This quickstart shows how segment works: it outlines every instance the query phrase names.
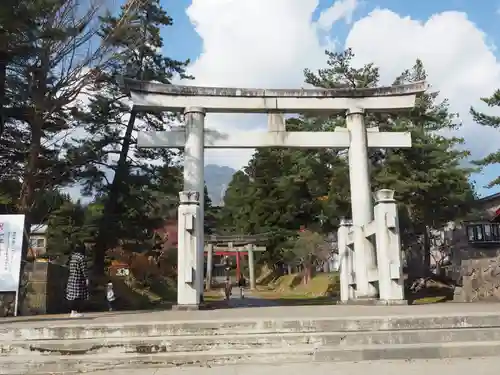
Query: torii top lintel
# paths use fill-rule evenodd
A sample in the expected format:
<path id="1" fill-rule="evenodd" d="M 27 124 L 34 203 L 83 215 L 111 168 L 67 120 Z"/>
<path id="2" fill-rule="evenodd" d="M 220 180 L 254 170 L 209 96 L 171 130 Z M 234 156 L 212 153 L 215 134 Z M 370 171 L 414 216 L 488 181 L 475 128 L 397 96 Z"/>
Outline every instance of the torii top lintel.
<path id="1" fill-rule="evenodd" d="M 351 108 L 361 108 L 368 111 L 376 111 L 391 112 L 401 110 L 408 110 L 414 106 L 416 96 L 425 92 L 428 86 L 424 81 L 410 84 L 372 88 L 306 89 L 260 89 L 186 86 L 155 83 L 147 81 L 124 79 L 123 84 L 131 96 L 136 111 L 182 111 L 186 108 L 193 107 L 202 107 L 208 112 L 231 113 L 267 113 L 272 112 L 291 113 L 314 112 L 342 112 Z"/>

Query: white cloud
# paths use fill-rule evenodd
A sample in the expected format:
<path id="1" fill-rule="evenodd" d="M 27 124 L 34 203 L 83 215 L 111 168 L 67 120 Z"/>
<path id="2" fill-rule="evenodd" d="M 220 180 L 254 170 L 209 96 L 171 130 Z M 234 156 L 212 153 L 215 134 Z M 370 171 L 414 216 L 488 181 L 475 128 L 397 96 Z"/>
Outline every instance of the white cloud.
<path id="1" fill-rule="evenodd" d="M 332 24 L 338 21 L 338 20 L 345 19 L 346 23 L 350 24 L 352 21 L 352 17 L 354 12 L 358 6 L 358 0 L 346 0 L 344 1 L 339 1 L 334 3 L 334 5 L 329 8 L 321 14 L 317 22 L 318 26 L 323 29 L 328 30 L 330 29 Z"/>
<path id="2" fill-rule="evenodd" d="M 487 35 L 468 19 L 465 13 L 452 11 L 435 14 L 424 22 L 401 16 L 387 9 L 378 9 L 354 23 L 346 40 L 346 46 L 351 47 L 356 54 L 357 63 L 373 62 L 381 68 L 381 78 L 386 83 L 390 83 L 397 74 L 410 67 L 417 58 L 421 58 L 428 73 L 428 82 L 441 93 L 442 97 L 448 98 L 452 110 L 459 113 L 464 126 L 458 133 L 466 138 L 468 148 L 472 150 L 475 157 L 481 156 L 498 148 L 498 142 L 484 142 L 484 139 L 500 139 L 500 133 L 493 129 L 481 127 L 473 123 L 468 112 L 471 105 L 483 109 L 487 109 L 481 104 L 478 98 L 491 95 L 500 85 L 500 65 L 493 52 L 493 46 L 489 45 Z"/>
<path id="3" fill-rule="evenodd" d="M 303 68 L 319 68 L 324 62 L 324 49 L 334 47 L 321 43 L 318 37 L 318 24 L 311 22 L 312 15 L 318 5 L 318 0 L 192 0 L 192 5 L 186 10 L 189 17 L 203 41 L 203 52 L 191 66 L 190 71 L 197 79 L 192 83 L 198 85 L 282 88 L 303 86 Z M 223 130 L 249 128 L 264 130 L 267 122 L 264 116 L 240 115 L 207 115 L 207 127 Z M 253 151 L 247 150 L 210 150 L 207 154 L 207 162 L 231 166 L 239 168 L 245 165 Z M 338 1 L 323 13 L 321 28 L 328 31 L 334 23 L 343 17 L 349 17 L 356 4 L 356 0 Z M 332 15 L 331 8 L 337 9 Z M 338 6 L 345 3 L 349 6 Z"/>
<path id="4" fill-rule="evenodd" d="M 330 32 L 333 24 L 343 19 L 349 23 L 358 3 L 354 0 L 337 1 L 328 9 L 324 10 L 316 22 L 312 21 L 312 16 L 318 5 L 318 0 L 192 0 L 192 5 L 188 8 L 187 13 L 203 41 L 203 52 L 192 65 L 190 70 L 197 79 L 192 84 L 221 86 L 266 87 L 303 87 L 303 68 L 317 69 L 325 64 L 324 48 L 333 49 L 333 45 L 325 45 L 320 33 Z M 467 137 L 468 147 L 472 149 L 476 156 L 497 148 L 498 142 L 488 142 L 490 147 L 481 139 L 499 139 L 498 132 L 480 127 L 472 123 L 468 114 L 469 106 L 478 106 L 480 97 L 490 95 L 500 84 L 500 66 L 486 35 L 461 12 L 445 12 L 437 14 L 422 22 L 387 10 L 376 9 L 366 16 L 354 22 L 346 40 L 346 46 L 352 47 L 357 56 L 357 63 L 375 62 L 381 69 L 382 79 L 387 83 L 405 69 L 411 67 L 417 57 L 422 59 L 429 74 L 429 83 L 449 99 L 453 110 L 459 112 L 464 123 L 461 133 Z M 223 130 L 254 127 L 260 130 L 265 129 L 265 118 L 239 115 L 208 115 L 207 127 Z M 239 167 L 245 164 L 251 152 L 222 150 L 207 153 L 207 162 Z"/>

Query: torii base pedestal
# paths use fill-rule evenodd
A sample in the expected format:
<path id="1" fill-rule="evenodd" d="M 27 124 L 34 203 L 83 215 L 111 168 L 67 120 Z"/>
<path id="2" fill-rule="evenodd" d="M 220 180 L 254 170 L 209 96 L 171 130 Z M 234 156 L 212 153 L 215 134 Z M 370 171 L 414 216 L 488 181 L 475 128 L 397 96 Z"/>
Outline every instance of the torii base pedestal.
<path id="1" fill-rule="evenodd" d="M 173 305 L 172 308 L 173 311 L 193 311 L 202 310 L 204 306 L 200 305 L 181 305 L 177 304 L 179 305 Z"/>
<path id="2" fill-rule="evenodd" d="M 407 305 L 409 304 L 407 300 L 382 300 L 374 298 L 359 298 L 361 299 L 356 299 L 344 301 L 338 301 L 337 304 L 340 305 L 345 305 L 366 306 L 388 306 Z"/>

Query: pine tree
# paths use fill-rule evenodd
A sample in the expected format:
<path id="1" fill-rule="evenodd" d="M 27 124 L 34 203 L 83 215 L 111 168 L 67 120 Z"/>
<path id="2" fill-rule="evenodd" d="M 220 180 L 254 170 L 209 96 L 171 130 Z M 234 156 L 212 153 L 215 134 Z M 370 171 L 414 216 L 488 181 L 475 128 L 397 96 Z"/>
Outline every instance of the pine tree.
<path id="1" fill-rule="evenodd" d="M 250 223 L 248 219 L 251 213 L 251 205 L 250 196 L 252 189 L 250 178 L 242 171 L 237 171 L 228 185 L 224 197 L 224 204 L 222 209 L 221 209 L 217 223 L 217 228 L 219 232 L 227 234 L 247 234 L 251 232 Z"/>
<path id="2" fill-rule="evenodd" d="M 172 20 L 157 0 L 148 0 L 139 2 L 124 4 L 118 16 L 108 15 L 102 19 L 101 37 L 115 47 L 117 53 L 114 65 L 103 71 L 99 81 L 94 86 L 88 109 L 80 114 L 80 121 L 84 126 L 89 137 L 78 142 L 77 146 L 68 151 L 71 159 L 83 166 L 80 171 L 80 176 L 84 184 L 84 193 L 89 195 L 95 193 L 104 198 L 103 214 L 98 230 L 95 249 L 94 270 L 98 275 L 104 271 L 105 250 L 117 244 L 118 240 L 137 240 L 152 237 L 151 231 L 159 222 L 148 214 L 153 210 L 158 210 L 155 198 L 159 198 L 157 193 L 172 185 L 162 166 L 157 165 L 160 160 L 169 168 L 173 167 L 173 152 L 166 150 L 136 150 L 134 132 L 146 130 L 164 130 L 173 119 L 167 114 L 147 114 L 131 112 L 126 97 L 117 83 L 117 76 L 167 83 L 176 75 L 185 78 L 185 66 L 189 63 L 174 60 L 162 55 L 163 40 L 160 35 L 160 28 L 172 25 Z"/>
<path id="3" fill-rule="evenodd" d="M 8 112 L 9 106 L 7 91 L 8 70 L 12 70 L 15 62 L 26 58 L 32 50 L 32 32 L 35 28 L 33 21 L 33 16 L 30 5 L 28 1 L 7 0 L 0 3 L 0 138 L 3 133 L 5 123 L 9 116 Z"/>
<path id="4" fill-rule="evenodd" d="M 491 127 L 496 129 L 500 128 L 500 116 L 490 115 L 482 113 L 471 107 L 470 112 L 472 115 L 475 122 L 481 125 Z M 486 166 L 500 163 L 500 150 L 488 155 L 480 160 L 475 161 L 475 164 L 479 166 Z M 500 90 L 496 90 L 490 97 L 482 98 L 481 99 L 487 106 L 491 108 L 500 106 Z M 490 187 L 500 185 L 500 175 L 491 181 L 487 186 Z"/>
<path id="5" fill-rule="evenodd" d="M 69 255 L 78 241 L 82 241 L 86 238 L 85 229 L 85 207 L 79 202 L 74 203 L 70 201 L 65 203 L 57 210 L 50 215 L 48 223 L 47 242 L 47 254 L 51 256 L 54 255 Z"/>
<path id="6" fill-rule="evenodd" d="M 228 187 L 224 200 L 224 206 L 221 211 L 221 223 L 236 233 L 247 234 L 255 234 L 264 233 L 270 236 L 269 250 L 264 255 L 267 261 L 274 263 L 280 261 L 284 255 L 281 250 L 290 237 L 297 236 L 300 229 L 306 227 L 322 233 L 328 233 L 336 229 L 340 217 L 346 215 L 349 207 L 346 186 L 342 183 L 345 179 L 346 163 L 339 155 L 338 150 L 327 150 L 279 149 L 268 148 L 257 150 L 244 171 L 236 173 Z M 291 131 L 325 131 L 332 130 L 335 124 L 305 117 L 287 120 L 287 129 Z"/>
<path id="7" fill-rule="evenodd" d="M 72 166 L 62 153 L 62 145 L 72 125 L 72 108 L 83 87 L 94 77 L 105 57 L 106 48 L 89 48 L 96 31 L 93 22 L 99 9 L 95 4 L 82 4 L 75 0 L 39 0 L 18 2 L 7 12 L 8 1 L 0 7 L 0 17 L 5 20 L 0 31 L 0 41 L 4 60 L 0 62 L 0 102 L 2 132 L 0 142 L 2 157 L 0 163 L 1 181 L 5 183 L 22 181 L 15 203 L 15 212 L 25 214 L 25 233 L 29 232 L 30 225 L 36 218 L 37 198 L 43 196 L 44 191 L 55 192 L 64 185 L 73 182 Z M 24 255 L 28 249 L 25 241 Z"/>
<path id="8" fill-rule="evenodd" d="M 471 210 L 475 196 L 474 188 L 469 181 L 470 176 L 474 169 L 463 167 L 463 163 L 470 153 L 461 147 L 465 141 L 461 138 L 443 135 L 443 131 L 458 129 L 457 114 L 450 113 L 447 100 L 438 101 L 438 92 L 428 92 L 418 98 L 415 108 L 406 116 L 395 119 L 394 130 L 412 132 L 412 148 L 391 150 L 387 151 L 383 168 L 378 171 L 376 186 L 387 186 L 396 190 L 400 201 L 404 203 L 411 224 L 406 229 L 410 240 L 416 241 L 416 237 L 423 236 L 424 267 L 430 268 L 430 229 L 437 229 L 450 221 L 462 218 Z M 427 80 L 427 75 L 421 61 L 417 60 L 412 69 L 405 71 L 396 79 L 395 84 L 410 83 Z"/>
<path id="9" fill-rule="evenodd" d="M 412 148 L 383 150 L 371 149 L 369 153 L 372 165 L 372 189 L 389 188 L 396 190 L 396 196 L 409 220 L 403 230 L 406 235 L 406 244 L 424 236 L 422 252 L 425 265 L 429 267 L 430 257 L 428 236 L 430 228 L 439 228 L 448 221 L 457 219 L 469 212 L 474 196 L 474 191 L 469 181 L 472 170 L 461 166 L 462 161 L 470 154 L 459 148 L 464 139 L 444 136 L 440 131 L 457 129 L 456 115 L 449 112 L 447 101 L 438 102 L 438 92 L 429 92 L 418 98 L 415 108 L 407 114 L 368 114 L 365 119 L 367 126 L 377 126 L 383 131 L 410 131 L 412 135 Z M 352 67 L 353 51 L 347 50 L 341 53 L 327 52 L 329 68 L 320 70 L 315 74 L 306 70 L 306 81 L 314 86 L 327 88 L 344 87 L 360 88 L 367 87 L 375 87 L 379 85 L 379 75 L 378 68 L 371 64 L 358 68 Z M 421 60 L 417 60 L 414 66 L 397 77 L 394 84 L 412 83 L 426 80 L 427 76 Z"/>

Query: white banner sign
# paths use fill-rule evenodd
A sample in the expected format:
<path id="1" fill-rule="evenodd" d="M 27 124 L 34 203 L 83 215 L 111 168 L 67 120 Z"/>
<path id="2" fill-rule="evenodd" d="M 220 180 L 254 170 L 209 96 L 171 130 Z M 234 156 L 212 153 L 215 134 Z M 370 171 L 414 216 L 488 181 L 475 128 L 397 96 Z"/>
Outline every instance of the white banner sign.
<path id="1" fill-rule="evenodd" d="M 23 233 L 24 229 L 25 215 L 0 215 L 0 292 L 18 292 L 20 275 L 22 253 Z"/>

